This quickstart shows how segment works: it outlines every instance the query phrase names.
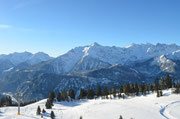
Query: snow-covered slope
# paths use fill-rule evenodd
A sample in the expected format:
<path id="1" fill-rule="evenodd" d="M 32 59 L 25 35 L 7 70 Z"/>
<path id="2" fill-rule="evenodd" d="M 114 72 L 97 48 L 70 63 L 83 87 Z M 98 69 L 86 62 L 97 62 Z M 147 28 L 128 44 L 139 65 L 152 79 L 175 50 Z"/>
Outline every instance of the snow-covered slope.
<path id="1" fill-rule="evenodd" d="M 42 100 L 38 102 L 21 108 L 21 115 L 17 116 L 17 107 L 6 107 L 0 108 L 0 118 L 3 119 L 38 119 L 41 117 L 36 115 L 37 107 L 40 106 L 42 110 L 43 108 L 47 111 L 44 115 L 43 113 L 44 119 L 50 119 L 50 111 L 54 111 L 56 118 L 57 119 L 77 119 L 81 116 L 85 119 L 119 119 L 119 116 L 122 115 L 124 119 L 132 119 L 130 118 L 137 119 L 179 119 L 180 117 L 179 111 L 180 109 L 180 95 L 171 94 L 170 90 L 166 91 L 163 91 L 164 95 L 163 97 L 158 98 L 157 99 L 156 94 L 152 94 L 145 96 L 134 97 L 130 97 L 127 99 L 122 100 L 124 99 L 103 100 L 99 99 L 93 100 L 85 100 L 69 102 L 54 103 L 54 105 L 52 109 L 45 109 L 45 105 L 46 99 Z"/>

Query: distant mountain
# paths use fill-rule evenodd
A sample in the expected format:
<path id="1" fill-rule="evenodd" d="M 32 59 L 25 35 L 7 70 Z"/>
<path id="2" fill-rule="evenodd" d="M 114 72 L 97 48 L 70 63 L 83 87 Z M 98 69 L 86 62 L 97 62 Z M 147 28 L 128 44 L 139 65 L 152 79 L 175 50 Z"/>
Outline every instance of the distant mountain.
<path id="1" fill-rule="evenodd" d="M 32 54 L 27 52 L 21 53 L 16 53 L 8 55 L 0 55 L 0 72 L 2 72 L 0 75 L 0 83 L 4 85 L 0 87 L 0 92 L 8 91 L 16 93 L 19 89 L 23 94 L 25 100 L 36 98 L 41 98 L 46 97 L 50 90 L 58 91 L 59 90 L 72 88 L 78 90 L 81 88 L 94 88 L 98 85 L 104 86 L 106 85 L 110 87 L 113 85 L 118 86 L 127 82 L 142 82 L 140 81 L 152 82 L 155 77 L 165 76 L 166 74 L 170 74 L 174 79 L 179 80 L 180 78 L 180 74 L 178 73 L 180 70 L 180 47 L 175 44 L 168 45 L 166 44 L 132 44 L 126 47 L 104 46 L 97 43 L 93 43 L 93 44 L 86 46 L 77 47 L 60 56 L 56 58 L 50 58 L 47 54 L 40 52 L 36 54 Z"/>
<path id="2" fill-rule="evenodd" d="M 155 77 L 159 77 L 164 76 L 168 74 L 170 74 L 177 80 L 179 80 L 180 78 L 180 73 L 179 75 L 180 69 L 180 59 L 171 55 L 160 55 L 162 56 L 158 56 L 147 60 L 146 61 L 134 63 L 132 67 L 143 74 L 147 79 L 151 79 Z"/>
<path id="3" fill-rule="evenodd" d="M 14 66 L 14 65 L 11 61 L 4 59 L 0 59 L 0 75 L 3 71 L 7 72 L 5 71 L 10 71 Z"/>
<path id="4" fill-rule="evenodd" d="M 41 62 L 46 61 L 53 59 L 53 58 L 46 54 L 42 52 L 37 52 L 39 53 L 33 54 L 28 52 L 18 53 L 14 52 L 16 53 L 14 53 L 7 55 L 0 55 L 0 73 L 11 71 L 13 68 L 17 66 L 17 67 L 21 67 L 22 64 L 23 66 L 26 62 L 28 65 L 32 65 L 37 64 Z"/>
<path id="5" fill-rule="evenodd" d="M 12 64 L 17 65 L 24 62 L 27 62 L 31 64 L 35 64 L 39 63 L 43 61 L 47 61 L 53 58 L 48 55 L 42 52 L 37 52 L 39 53 L 33 54 L 28 52 L 24 52 L 20 53 L 14 52 L 16 53 L 12 53 L 7 55 L 0 55 L 0 59 L 5 60 L 9 60 Z"/>
<path id="6" fill-rule="evenodd" d="M 19 53 L 15 52 L 16 53 L 12 53 L 7 55 L 0 55 L 0 59 L 8 60 L 15 65 L 17 65 L 28 60 L 33 54 L 28 52 Z"/>
<path id="7" fill-rule="evenodd" d="M 43 64 L 41 63 L 38 67 L 39 71 L 44 70 L 45 66 L 48 70 L 48 72 L 59 74 L 64 74 L 72 72 L 76 72 L 81 71 L 81 72 L 106 67 L 117 64 L 128 65 L 130 66 L 136 62 L 140 62 L 145 61 L 152 58 L 163 55 L 168 55 L 174 53 L 174 55 L 173 55 L 176 59 L 180 59 L 180 53 L 178 54 L 180 47 L 174 44 L 170 45 L 162 44 L 158 44 L 154 45 L 150 44 L 133 44 L 127 47 L 122 47 L 124 48 L 112 46 L 114 47 L 104 46 L 102 46 L 97 43 L 94 43 L 89 46 L 79 47 L 78 47 L 71 50 L 65 54 L 58 57 L 50 61 L 46 62 Z M 50 69 L 52 70 L 50 72 L 49 68 Z"/>
<path id="8" fill-rule="evenodd" d="M 22 85 L 17 85 L 17 90 L 21 90 L 20 91 L 23 95 L 23 99 L 26 100 L 37 98 L 38 99 L 42 99 L 48 96 L 48 95 L 51 90 L 55 90 L 56 93 L 57 91 L 65 89 L 65 90 L 72 89 L 78 91 L 82 88 L 86 89 L 89 88 L 96 89 L 98 85 L 101 86 L 113 87 L 111 86 L 119 87 L 120 84 L 124 84 L 128 82 L 134 83 L 137 82 L 144 81 L 143 77 L 144 76 L 133 69 L 131 69 L 125 66 L 119 65 L 115 65 L 107 68 L 103 68 L 87 72 L 82 72 L 69 74 L 65 75 L 49 74 L 48 73 L 36 75 L 32 80 L 27 80 L 20 84 Z"/>
<path id="9" fill-rule="evenodd" d="M 28 60 L 24 61 L 32 65 L 37 64 L 41 62 L 46 61 L 53 59 L 53 58 L 49 56 L 49 55 L 42 52 L 37 52 L 39 53 L 33 54 L 30 58 L 29 56 Z"/>

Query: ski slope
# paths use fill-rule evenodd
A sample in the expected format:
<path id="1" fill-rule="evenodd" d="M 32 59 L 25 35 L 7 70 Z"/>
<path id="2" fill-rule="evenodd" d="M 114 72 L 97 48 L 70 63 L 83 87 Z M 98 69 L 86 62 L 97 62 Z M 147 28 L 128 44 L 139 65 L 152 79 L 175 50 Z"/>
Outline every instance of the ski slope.
<path id="1" fill-rule="evenodd" d="M 0 108 L 0 119 L 40 119 L 41 117 L 36 115 L 36 111 L 39 104 L 42 110 L 43 108 L 48 112 L 42 115 L 44 115 L 43 119 L 50 119 L 49 115 L 50 115 L 51 110 L 53 110 L 57 119 L 77 119 L 81 116 L 85 119 L 119 119 L 119 116 L 122 115 L 124 119 L 131 119 L 129 118 L 138 119 L 180 119 L 180 112 L 179 114 L 180 106 L 180 95 L 173 94 L 172 95 L 170 90 L 166 91 L 163 91 L 164 95 L 165 96 L 157 98 L 155 94 L 151 94 L 146 96 L 130 97 L 127 99 L 121 99 L 103 100 L 99 99 L 95 100 L 85 100 L 69 102 L 54 103 L 54 105 L 52 109 L 45 109 L 45 105 L 46 99 L 42 100 L 38 102 L 21 108 L 21 115 L 17 116 L 17 107 L 6 107 Z"/>

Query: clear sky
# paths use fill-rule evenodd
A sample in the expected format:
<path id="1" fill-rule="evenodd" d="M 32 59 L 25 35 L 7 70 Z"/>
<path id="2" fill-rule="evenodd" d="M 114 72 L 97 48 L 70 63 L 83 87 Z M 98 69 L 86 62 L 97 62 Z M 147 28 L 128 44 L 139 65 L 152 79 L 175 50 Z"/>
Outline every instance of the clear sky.
<path id="1" fill-rule="evenodd" d="M 180 0 L 0 0 L 0 54 L 4 53 L 29 51 L 34 53 L 40 51 L 45 52 L 52 56 L 58 56 L 77 46 L 89 45 L 94 42 L 97 42 L 102 45 L 114 46 L 126 46 L 132 43 L 165 43 L 169 44 L 174 43 L 180 45 Z"/>

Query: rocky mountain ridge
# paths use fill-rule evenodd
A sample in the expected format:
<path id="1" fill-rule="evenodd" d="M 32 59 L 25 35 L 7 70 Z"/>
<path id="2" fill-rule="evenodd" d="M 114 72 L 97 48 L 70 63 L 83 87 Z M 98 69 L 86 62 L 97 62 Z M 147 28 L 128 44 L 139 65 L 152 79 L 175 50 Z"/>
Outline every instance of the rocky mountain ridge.
<path id="1" fill-rule="evenodd" d="M 150 44 L 133 44 L 127 47 L 103 46 L 97 43 L 93 43 L 92 45 L 86 46 L 77 47 L 60 56 L 56 58 L 52 58 L 45 54 L 39 53 L 32 55 L 29 53 L 25 53 L 25 55 L 20 58 L 13 58 L 21 55 L 15 53 L 15 56 L 7 55 L 8 58 L 1 58 L 4 56 L 0 55 L 0 66 L 3 66 L 5 68 L 0 68 L 1 73 L 0 78 L 0 83 L 4 85 L 0 89 L 1 93 L 6 91 L 15 93 L 19 91 L 23 93 L 24 100 L 30 100 L 34 98 L 40 99 L 46 97 L 51 89 L 57 91 L 72 88 L 77 91 L 81 88 L 93 88 L 98 85 L 105 86 L 119 86 L 120 84 L 124 84 L 128 82 L 132 82 L 132 83 L 144 81 L 148 83 L 152 82 L 155 77 L 165 76 L 166 74 L 170 74 L 174 79 L 179 80 L 180 76 L 179 72 L 180 70 L 180 46 L 173 44 L 169 45 L 165 44 L 158 44 L 154 45 Z M 14 61 L 12 64 L 12 60 Z M 10 88 L 6 88 L 10 86 Z M 46 93 L 44 92 L 46 89 Z"/>

